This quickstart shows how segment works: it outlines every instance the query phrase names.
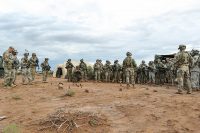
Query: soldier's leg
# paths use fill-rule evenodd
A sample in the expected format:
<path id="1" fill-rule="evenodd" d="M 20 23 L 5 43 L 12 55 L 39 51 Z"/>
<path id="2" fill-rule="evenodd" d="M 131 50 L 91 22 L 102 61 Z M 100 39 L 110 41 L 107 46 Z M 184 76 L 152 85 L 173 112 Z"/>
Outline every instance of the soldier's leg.
<path id="1" fill-rule="evenodd" d="M 6 68 L 4 68 L 4 86 L 7 87 L 5 86 L 10 86 L 11 84 L 10 83 L 11 71 Z"/>
<path id="2" fill-rule="evenodd" d="M 130 83 L 130 72 L 128 68 L 126 70 L 126 84 L 129 85 Z"/>
<path id="3" fill-rule="evenodd" d="M 13 84 L 15 85 L 15 83 L 17 75 L 17 70 L 15 68 L 13 71 L 13 77 L 14 75 L 12 83 Z"/>
<path id="4" fill-rule="evenodd" d="M 31 71 L 29 67 L 27 70 L 27 78 L 29 83 L 31 83 L 33 79 L 32 78 Z"/>
<path id="5" fill-rule="evenodd" d="M 47 81 L 48 75 L 48 71 L 45 71 L 45 81 Z"/>
<path id="6" fill-rule="evenodd" d="M 189 69 L 185 71 L 184 77 L 186 78 L 187 86 L 187 93 L 191 94 L 190 93 L 192 92 L 191 81 L 190 76 Z"/>
<path id="7" fill-rule="evenodd" d="M 184 74 L 182 70 L 180 69 L 177 70 L 177 75 L 178 89 L 178 93 L 182 93 L 184 85 L 184 81 L 183 83 L 184 78 Z"/>
<path id="8" fill-rule="evenodd" d="M 199 89 L 199 73 L 197 72 L 191 72 L 191 83 L 192 89 L 197 90 Z"/>
<path id="9" fill-rule="evenodd" d="M 43 71 L 43 81 L 46 81 L 46 76 L 45 78 L 46 74 L 46 71 Z"/>
<path id="10" fill-rule="evenodd" d="M 32 80 L 35 80 L 36 68 L 34 67 L 35 68 L 31 68 L 31 74 Z"/>
<path id="11" fill-rule="evenodd" d="M 155 73 L 152 73 L 152 79 L 154 85 L 155 83 Z"/>
<path id="12" fill-rule="evenodd" d="M 101 71 L 99 69 L 97 72 L 97 79 L 100 83 L 101 79 Z"/>
<path id="13" fill-rule="evenodd" d="M 98 75 L 97 76 L 97 71 L 94 72 L 95 76 L 95 81 L 97 81 Z"/>
<path id="14" fill-rule="evenodd" d="M 111 78 L 111 74 L 112 73 L 108 72 L 108 82 L 110 82 Z"/>
<path id="15" fill-rule="evenodd" d="M 15 76 L 16 74 L 15 69 L 12 69 L 11 72 L 10 81 L 11 87 L 15 87 L 17 85 L 14 85 Z"/>
<path id="16" fill-rule="evenodd" d="M 22 70 L 22 84 L 25 84 L 26 80 L 26 69 L 24 67 Z"/>
<path id="17" fill-rule="evenodd" d="M 134 87 L 135 84 L 134 71 L 133 67 L 132 69 L 131 67 L 131 83 Z"/>
<path id="18" fill-rule="evenodd" d="M 84 81 L 87 81 L 87 71 L 84 71 Z"/>

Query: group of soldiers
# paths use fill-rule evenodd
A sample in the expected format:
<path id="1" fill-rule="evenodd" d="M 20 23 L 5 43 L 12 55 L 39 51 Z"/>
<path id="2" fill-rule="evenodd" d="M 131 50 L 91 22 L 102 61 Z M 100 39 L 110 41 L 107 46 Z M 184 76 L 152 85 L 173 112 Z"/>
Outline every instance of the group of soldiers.
<path id="1" fill-rule="evenodd" d="M 39 70 L 39 61 L 35 53 L 32 53 L 32 57 L 30 59 L 29 57 L 29 53 L 27 52 L 24 53 L 24 57 L 20 61 L 17 56 L 18 54 L 17 49 L 16 51 L 13 47 L 9 47 L 3 54 L 3 59 L 4 77 L 4 87 L 6 88 L 15 87 L 16 85 L 16 78 L 19 70 L 21 70 L 22 78 L 22 83 L 23 85 L 32 84 L 35 79 L 36 70 L 37 66 Z M 45 60 L 41 65 L 43 76 L 43 82 L 46 82 L 48 73 L 49 72 L 51 67 L 50 66 L 48 62 L 48 58 L 45 58 Z"/>
<path id="2" fill-rule="evenodd" d="M 144 59 L 138 67 L 130 52 L 127 52 L 126 55 L 127 56 L 123 61 L 122 66 L 117 59 L 113 62 L 113 66 L 108 59 L 104 65 L 101 60 L 97 59 L 93 67 L 93 71 L 94 75 L 93 79 L 97 82 L 107 82 L 126 83 L 129 88 L 131 84 L 134 88 L 135 83 L 142 84 L 155 84 L 159 85 L 170 84 L 174 85 L 176 82 L 178 85 L 178 94 L 182 94 L 183 90 L 187 88 L 187 93 L 190 94 L 194 90 L 200 90 L 200 58 L 198 50 L 193 50 L 190 52 L 186 52 L 186 45 L 179 45 L 179 52 L 174 55 L 174 58 L 164 58 L 166 59 L 157 58 L 153 61 L 149 61 L 146 65 Z M 75 66 L 74 73 L 79 72 L 79 79 L 81 80 L 87 81 L 87 66 L 85 62 L 81 59 L 79 66 Z M 69 59 L 66 64 L 67 74 L 68 81 L 72 81 L 73 77 L 73 69 L 74 65 L 71 63 L 71 59 Z"/>
<path id="3" fill-rule="evenodd" d="M 179 45 L 179 52 L 175 54 L 175 58 L 167 58 L 163 60 L 157 57 L 154 61 L 150 61 L 146 65 L 144 59 L 138 67 L 132 56 L 132 53 L 128 52 L 127 51 L 126 56 L 121 65 L 117 59 L 114 62 L 112 66 L 111 63 L 108 59 L 104 65 L 101 60 L 97 59 L 93 67 L 93 79 L 97 82 L 107 82 L 126 83 L 128 88 L 132 85 L 134 88 L 135 83 L 142 84 L 150 83 L 153 84 L 163 85 L 166 83 L 170 83 L 174 85 L 176 81 L 178 85 L 178 94 L 182 94 L 184 89 L 186 89 L 189 95 L 193 90 L 200 90 L 200 58 L 198 49 L 191 52 L 186 52 L 186 45 Z M 39 67 L 39 60 L 34 52 L 29 60 L 29 53 L 25 53 L 23 58 L 19 61 L 17 57 L 17 51 L 13 47 L 9 47 L 9 48 L 3 55 L 3 59 L 5 75 L 4 87 L 12 86 L 11 87 L 15 86 L 15 82 L 18 68 L 21 68 L 22 75 L 22 83 L 25 84 L 28 80 L 28 84 L 32 84 L 35 78 L 36 68 Z M 80 62 L 79 66 L 74 66 L 70 59 L 68 59 L 65 68 L 67 69 L 67 73 L 66 77 L 69 82 L 76 81 L 88 81 L 88 67 L 82 58 Z M 41 64 L 43 75 L 43 81 L 46 82 L 48 73 L 51 67 L 48 62 L 48 58 L 45 58 L 45 61 Z"/>

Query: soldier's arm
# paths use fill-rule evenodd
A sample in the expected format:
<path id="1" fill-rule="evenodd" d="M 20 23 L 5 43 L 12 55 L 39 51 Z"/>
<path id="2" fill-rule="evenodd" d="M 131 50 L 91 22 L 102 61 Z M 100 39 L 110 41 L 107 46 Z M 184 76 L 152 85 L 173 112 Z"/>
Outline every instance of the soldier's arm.
<path id="1" fill-rule="evenodd" d="M 132 63 L 134 68 L 137 68 L 137 65 L 134 59 L 132 59 Z"/>

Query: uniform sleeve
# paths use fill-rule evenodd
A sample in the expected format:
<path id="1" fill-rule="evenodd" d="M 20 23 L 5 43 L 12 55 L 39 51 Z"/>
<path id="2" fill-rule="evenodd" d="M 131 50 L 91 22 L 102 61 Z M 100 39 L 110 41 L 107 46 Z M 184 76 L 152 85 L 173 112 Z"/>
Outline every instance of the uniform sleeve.
<path id="1" fill-rule="evenodd" d="M 136 68 L 137 68 L 137 65 L 134 59 L 132 59 L 133 67 Z"/>

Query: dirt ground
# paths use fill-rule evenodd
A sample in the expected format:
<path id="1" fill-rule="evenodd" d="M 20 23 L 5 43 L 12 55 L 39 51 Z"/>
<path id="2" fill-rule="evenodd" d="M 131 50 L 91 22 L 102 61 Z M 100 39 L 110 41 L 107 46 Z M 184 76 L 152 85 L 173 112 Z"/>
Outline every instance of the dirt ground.
<path id="1" fill-rule="evenodd" d="M 21 78 L 19 76 L 17 82 L 18 86 L 11 89 L 4 89 L 2 85 L 0 85 L 0 116 L 7 116 L 7 118 L 0 121 L 0 131 L 9 124 L 14 123 L 18 125 L 23 133 L 30 133 L 51 132 L 49 131 L 39 131 L 37 126 L 34 125 L 37 121 L 47 117 L 48 115 L 53 113 L 60 109 L 64 109 L 68 112 L 73 112 L 77 111 L 84 112 L 89 112 L 93 114 L 97 114 L 103 118 L 101 119 L 106 119 L 106 123 L 100 126 L 95 127 L 85 126 L 84 125 L 79 127 L 73 132 L 80 133 L 151 133 L 200 133 L 200 92 L 194 92 L 190 95 L 185 94 L 183 95 L 179 95 L 175 94 L 177 88 L 170 86 L 163 86 L 137 85 L 135 89 L 131 88 L 127 89 L 125 85 L 106 83 L 92 83 L 94 82 L 81 83 L 82 87 L 67 82 L 63 79 L 49 78 L 49 83 L 41 83 L 41 77 L 38 76 L 34 85 L 20 85 Z M 70 87 L 75 93 L 74 97 L 63 96 Z M 61 82 L 64 84 L 64 89 L 58 89 L 58 83 Z M 90 93 L 85 92 L 86 88 Z M 1 78 L 0 83 L 4 82 Z"/>

